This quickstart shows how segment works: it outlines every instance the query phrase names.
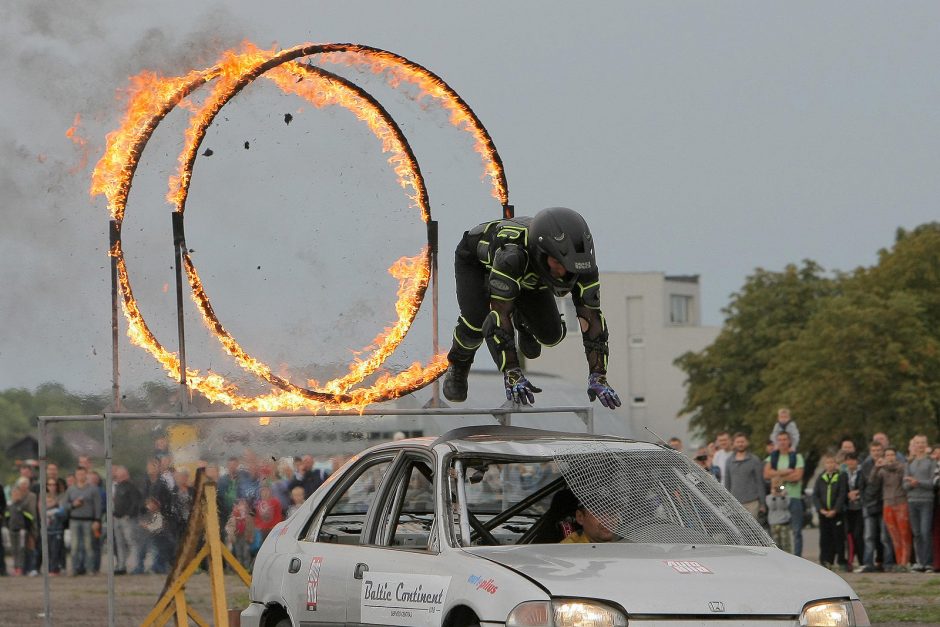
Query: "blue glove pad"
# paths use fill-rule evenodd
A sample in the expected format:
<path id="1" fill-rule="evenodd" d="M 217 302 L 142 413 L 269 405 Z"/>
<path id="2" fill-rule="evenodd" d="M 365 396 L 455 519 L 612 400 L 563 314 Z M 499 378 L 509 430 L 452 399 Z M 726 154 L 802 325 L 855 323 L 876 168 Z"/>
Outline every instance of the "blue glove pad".
<path id="1" fill-rule="evenodd" d="M 507 398 L 515 403 L 525 405 L 533 405 L 535 399 L 534 394 L 543 391 L 528 381 L 520 368 L 513 368 L 504 371 L 504 384 Z"/>
<path id="2" fill-rule="evenodd" d="M 622 402 L 618 395 L 608 384 L 605 374 L 599 373 L 591 373 L 589 376 L 589 385 L 587 391 L 590 401 L 594 401 L 599 398 L 602 404 L 607 408 L 612 409 L 621 406 Z"/>

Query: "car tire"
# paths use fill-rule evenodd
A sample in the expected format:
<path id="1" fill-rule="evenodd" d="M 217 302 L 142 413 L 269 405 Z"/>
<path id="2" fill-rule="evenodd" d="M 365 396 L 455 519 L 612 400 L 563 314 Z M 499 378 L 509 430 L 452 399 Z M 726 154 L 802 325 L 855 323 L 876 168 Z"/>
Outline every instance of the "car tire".
<path id="1" fill-rule="evenodd" d="M 479 618 L 472 613 L 473 612 L 468 612 L 467 615 L 458 618 L 458 620 L 452 622 L 453 627 L 481 627 Z"/>

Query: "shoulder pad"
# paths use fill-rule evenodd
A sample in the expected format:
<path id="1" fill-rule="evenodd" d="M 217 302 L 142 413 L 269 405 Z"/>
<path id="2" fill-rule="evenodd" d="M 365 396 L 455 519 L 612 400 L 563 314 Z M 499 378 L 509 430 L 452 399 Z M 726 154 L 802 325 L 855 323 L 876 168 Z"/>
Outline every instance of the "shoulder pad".
<path id="1" fill-rule="evenodd" d="M 495 235 L 495 242 L 497 246 L 512 242 L 524 247 L 528 245 L 528 226 L 511 220 L 505 220 L 499 223 L 498 229 Z"/>
<path id="2" fill-rule="evenodd" d="M 517 281 L 524 275 L 528 259 L 527 254 L 521 246 L 514 243 L 507 243 L 500 246 L 493 255 L 492 268 L 511 277 Z"/>

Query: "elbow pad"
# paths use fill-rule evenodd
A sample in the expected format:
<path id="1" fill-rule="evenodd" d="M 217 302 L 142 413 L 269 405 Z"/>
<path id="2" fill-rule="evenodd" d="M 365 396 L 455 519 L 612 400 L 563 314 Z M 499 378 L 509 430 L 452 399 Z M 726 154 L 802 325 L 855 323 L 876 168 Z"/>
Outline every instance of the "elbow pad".
<path id="1" fill-rule="evenodd" d="M 579 282 L 576 286 L 578 299 L 583 306 L 593 309 L 600 309 L 600 282 L 597 280 L 587 285 L 583 285 Z"/>
<path id="2" fill-rule="evenodd" d="M 507 331 L 500 326 L 500 315 L 496 310 L 491 310 L 485 319 L 482 328 L 487 346 L 499 370 L 503 371 L 508 367 L 516 367 L 518 363 L 518 357 L 516 353 L 515 338 L 512 330 Z"/>
<path id="3" fill-rule="evenodd" d="M 518 296 L 521 289 L 518 278 L 524 274 L 526 263 L 526 253 L 518 245 L 510 243 L 502 246 L 494 252 L 492 267 L 488 282 L 491 297 L 500 300 L 513 300 Z"/>

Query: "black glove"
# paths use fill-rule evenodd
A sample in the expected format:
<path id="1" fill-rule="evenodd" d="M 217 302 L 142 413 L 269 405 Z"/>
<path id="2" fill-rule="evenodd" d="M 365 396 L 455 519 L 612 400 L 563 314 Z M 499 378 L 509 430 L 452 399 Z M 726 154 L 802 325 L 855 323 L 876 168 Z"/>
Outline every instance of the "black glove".
<path id="1" fill-rule="evenodd" d="M 504 383 L 507 399 L 523 405 L 533 405 L 535 399 L 534 394 L 543 391 L 528 381 L 520 368 L 513 368 L 504 371 Z"/>
<path id="2" fill-rule="evenodd" d="M 590 401 L 592 402 L 599 398 L 602 404 L 607 408 L 613 409 L 622 405 L 621 401 L 617 393 L 608 384 L 605 374 L 599 373 L 591 373 L 589 376 L 589 385 L 587 391 Z"/>

